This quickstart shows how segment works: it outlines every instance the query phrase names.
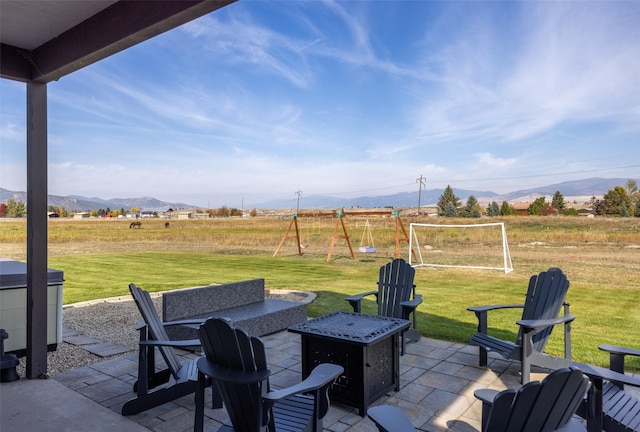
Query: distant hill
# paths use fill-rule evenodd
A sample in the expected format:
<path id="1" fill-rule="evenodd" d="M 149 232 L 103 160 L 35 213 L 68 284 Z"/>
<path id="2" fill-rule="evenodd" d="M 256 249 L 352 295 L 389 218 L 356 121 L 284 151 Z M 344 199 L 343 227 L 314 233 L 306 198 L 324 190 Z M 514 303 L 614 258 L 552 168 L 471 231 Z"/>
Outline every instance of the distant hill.
<path id="1" fill-rule="evenodd" d="M 126 211 L 136 206 L 142 210 L 155 211 L 165 211 L 171 208 L 175 209 L 194 208 L 195 206 L 183 203 L 170 203 L 158 200 L 151 197 L 102 199 L 95 197 L 89 198 L 75 195 L 69 196 L 64 196 L 48 195 L 48 205 L 62 207 L 69 211 L 86 211 L 110 208 L 112 210 L 124 208 Z M 11 191 L 6 189 L 0 188 L 0 202 L 5 202 L 11 198 L 17 201 L 21 200 L 26 202 L 26 192 L 20 191 Z"/>
<path id="2" fill-rule="evenodd" d="M 593 196 L 600 197 L 616 186 L 624 186 L 628 179 L 624 178 L 590 178 L 565 182 L 500 194 L 489 191 L 467 190 L 453 187 L 454 192 L 464 203 L 470 195 L 475 196 L 481 204 L 485 205 L 492 201 L 503 202 L 533 201 L 536 197 L 543 196 L 551 197 L 556 191 L 560 192 L 566 200 L 588 200 Z M 165 211 L 171 208 L 175 209 L 194 208 L 198 207 L 189 204 L 164 202 L 151 197 L 102 199 L 97 197 L 69 196 L 48 195 L 48 205 L 63 207 L 69 211 L 84 211 L 102 209 L 129 209 L 135 207 L 150 211 Z M 315 195 L 305 196 L 300 201 L 301 208 L 357 208 L 411 207 L 417 206 L 418 191 L 379 196 L 367 196 L 352 198 L 343 198 Z M 297 198 L 284 200 L 276 200 L 250 205 L 251 208 L 276 209 L 296 208 Z M 444 189 L 430 189 L 421 191 L 421 205 L 435 205 L 442 194 Z M 0 202 L 5 202 L 10 198 L 26 201 L 26 192 L 17 192 L 0 188 Z"/>
<path id="3" fill-rule="evenodd" d="M 615 178 L 611 179 L 595 178 L 591 178 L 581 180 L 569 181 L 551 185 L 517 191 L 501 195 L 507 201 L 512 201 L 524 197 L 533 195 L 548 196 L 552 196 L 557 190 L 565 197 L 600 197 L 616 186 L 625 186 L 629 179 Z M 635 180 L 640 182 L 638 179 Z"/>

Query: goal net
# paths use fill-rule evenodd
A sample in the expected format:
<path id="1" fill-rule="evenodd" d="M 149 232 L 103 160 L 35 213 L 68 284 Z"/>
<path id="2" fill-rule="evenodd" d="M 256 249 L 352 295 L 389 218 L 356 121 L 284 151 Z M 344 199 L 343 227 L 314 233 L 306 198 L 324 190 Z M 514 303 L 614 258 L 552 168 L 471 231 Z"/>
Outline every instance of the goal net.
<path id="1" fill-rule="evenodd" d="M 425 266 L 470 268 L 500 270 L 509 273 L 513 270 L 504 223 L 494 223 L 458 225 L 424 224 L 416 223 L 410 223 L 409 256 L 409 263 L 415 267 Z"/>

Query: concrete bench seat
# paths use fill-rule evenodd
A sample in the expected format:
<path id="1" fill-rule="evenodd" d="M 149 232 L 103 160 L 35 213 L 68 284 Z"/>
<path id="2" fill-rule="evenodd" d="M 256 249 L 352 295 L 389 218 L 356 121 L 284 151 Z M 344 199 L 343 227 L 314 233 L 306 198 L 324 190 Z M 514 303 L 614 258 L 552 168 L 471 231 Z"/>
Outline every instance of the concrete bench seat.
<path id="1" fill-rule="evenodd" d="M 211 317 L 222 317 L 230 320 L 234 326 L 242 328 L 250 334 L 260 336 L 283 330 L 307 319 L 307 307 L 305 303 L 269 298 L 265 298 L 264 279 L 260 278 L 232 283 L 191 288 L 165 292 L 162 295 L 163 322 L 190 319 L 205 319 Z M 172 339 L 189 339 L 198 338 L 197 326 L 173 326 L 166 329 Z"/>

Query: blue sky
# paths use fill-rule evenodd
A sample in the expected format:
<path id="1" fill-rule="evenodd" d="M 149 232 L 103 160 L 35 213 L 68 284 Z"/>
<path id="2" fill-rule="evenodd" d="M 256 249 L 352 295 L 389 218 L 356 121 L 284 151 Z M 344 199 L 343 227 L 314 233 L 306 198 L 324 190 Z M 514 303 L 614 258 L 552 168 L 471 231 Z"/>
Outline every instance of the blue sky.
<path id="1" fill-rule="evenodd" d="M 294 198 L 299 189 L 306 195 L 331 195 L 340 197 L 369 196 L 418 191 L 417 177 L 424 176 L 426 189 L 446 187 L 503 192 L 590 177 L 639 178 L 640 162 L 640 1 L 347 1 L 240 1 L 220 10 L 49 84 L 49 194 L 105 198 L 152 196 L 162 200 L 204 206 L 247 207 L 273 199 Z M 0 188 L 26 190 L 25 84 L 0 80 Z"/>

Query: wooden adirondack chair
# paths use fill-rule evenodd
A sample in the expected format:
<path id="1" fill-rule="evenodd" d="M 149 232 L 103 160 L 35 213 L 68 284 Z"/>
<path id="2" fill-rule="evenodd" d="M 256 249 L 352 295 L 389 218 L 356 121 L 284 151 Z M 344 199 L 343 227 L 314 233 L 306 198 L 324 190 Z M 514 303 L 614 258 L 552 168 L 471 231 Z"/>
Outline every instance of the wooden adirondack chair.
<path id="1" fill-rule="evenodd" d="M 530 379 L 531 364 L 554 369 L 569 365 L 571 357 L 571 341 L 570 336 L 571 324 L 576 316 L 569 314 L 569 304 L 564 301 L 569 287 L 569 281 L 561 270 L 557 268 L 550 268 L 550 270 L 531 277 L 524 304 L 510 305 L 497 305 L 469 307 L 468 310 L 474 312 L 478 319 L 478 331 L 471 339 L 470 344 L 479 346 L 479 366 L 486 366 L 488 359 L 487 352 L 492 351 L 508 359 L 521 361 L 521 382 L 526 384 Z M 520 328 L 515 342 L 505 341 L 488 335 L 488 320 L 487 316 L 489 311 L 507 308 L 523 308 L 522 317 L 516 323 Z M 554 326 L 560 324 L 564 324 L 564 359 L 553 358 L 543 352 Z M 564 306 L 564 314 L 559 316 L 560 310 Z"/>
<path id="2" fill-rule="evenodd" d="M 156 310 L 149 294 L 132 283 L 128 286 L 143 319 L 137 326 L 140 334 L 138 370 L 138 379 L 134 385 L 135 397 L 124 404 L 121 411 L 122 415 L 133 415 L 189 394 L 195 392 L 197 384 L 197 374 L 196 359 L 182 363 L 173 349 L 177 347 L 188 347 L 201 345 L 199 339 L 192 340 L 170 341 L 164 327 L 171 325 L 193 324 L 198 326 L 203 320 L 187 320 L 163 323 Z M 155 357 L 155 347 L 159 350 L 168 368 L 156 372 Z M 222 408 L 222 400 L 214 387 L 213 398 L 213 407 Z M 167 385 L 153 391 L 149 391 L 163 384 Z"/>
<path id="3" fill-rule="evenodd" d="M 589 380 L 578 368 L 562 368 L 552 372 L 541 382 L 531 382 L 524 385 L 518 390 L 508 389 L 501 392 L 491 389 L 476 390 L 474 395 L 483 402 L 482 415 L 482 432 L 516 432 L 585 431 L 584 426 L 572 419 L 583 399 L 589 387 Z M 416 430 L 406 416 L 396 407 L 384 405 L 368 409 L 368 414 L 381 432 L 412 432 Z"/>
<path id="4" fill-rule="evenodd" d="M 589 379 L 579 369 L 571 367 L 554 370 L 541 382 L 530 382 L 524 385 L 517 391 L 511 389 L 500 392 L 489 389 L 478 390 L 473 394 L 483 402 L 482 419 L 482 432 L 512 432 L 529 431 L 533 432 L 586 430 L 582 425 L 572 419 L 583 400 L 589 387 Z"/>
<path id="5" fill-rule="evenodd" d="M 345 298 L 352 307 L 354 312 L 361 313 L 361 300 L 367 296 L 375 295 L 378 308 L 378 315 L 409 320 L 413 313 L 413 326 L 402 333 L 402 345 L 401 354 L 404 356 L 406 341 L 419 341 L 420 333 L 416 327 L 416 316 L 415 312 L 418 305 L 422 303 L 422 296 L 414 292 L 416 287 L 414 283 L 415 269 L 403 259 L 398 258 L 380 268 L 378 284 L 378 290 L 366 292 Z"/>
<path id="6" fill-rule="evenodd" d="M 610 353 L 610 369 L 596 367 L 591 365 L 577 364 L 591 380 L 592 384 L 589 394 L 589 400 L 578 410 L 578 414 L 587 420 L 587 428 L 590 432 L 594 431 L 621 432 L 635 432 L 640 431 L 640 400 L 630 392 L 625 389 L 625 385 L 640 388 L 640 379 L 624 373 L 625 356 L 635 356 L 640 357 L 640 350 L 610 345 L 599 345 L 600 349 Z"/>
<path id="7" fill-rule="evenodd" d="M 328 389 L 343 372 L 342 366 L 331 364 L 320 364 L 312 372 L 308 378 L 298 384 L 282 390 L 271 389 L 269 383 L 269 373 L 264 345 L 260 338 L 248 335 L 244 330 L 232 327 L 229 322 L 221 318 L 210 318 L 199 328 L 200 338 L 206 356 L 198 360 L 199 377 L 196 395 L 196 406 L 194 432 L 202 432 L 204 424 L 204 392 L 206 376 L 211 377 L 219 386 L 231 423 L 221 427 L 219 431 L 253 432 L 302 431 L 320 432 L 322 428 L 322 419 L 328 411 L 329 406 Z"/>

